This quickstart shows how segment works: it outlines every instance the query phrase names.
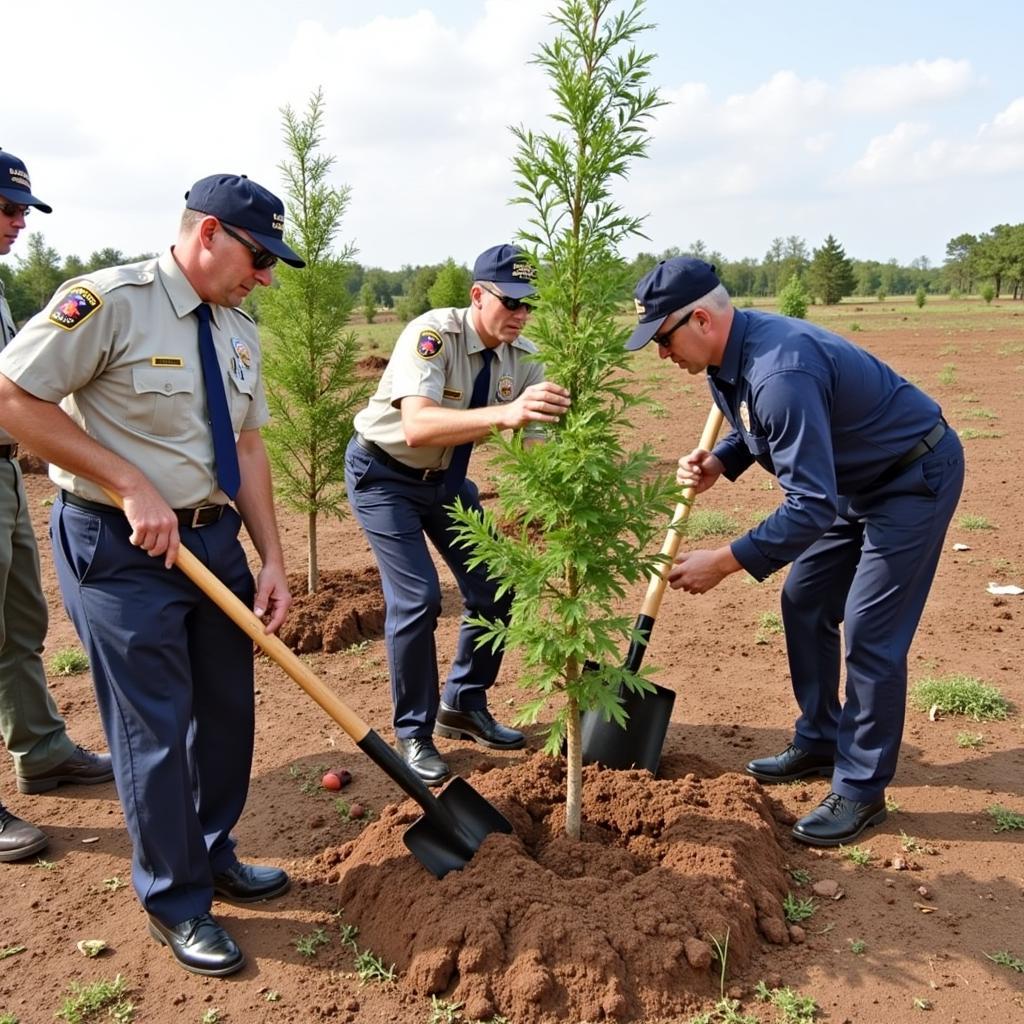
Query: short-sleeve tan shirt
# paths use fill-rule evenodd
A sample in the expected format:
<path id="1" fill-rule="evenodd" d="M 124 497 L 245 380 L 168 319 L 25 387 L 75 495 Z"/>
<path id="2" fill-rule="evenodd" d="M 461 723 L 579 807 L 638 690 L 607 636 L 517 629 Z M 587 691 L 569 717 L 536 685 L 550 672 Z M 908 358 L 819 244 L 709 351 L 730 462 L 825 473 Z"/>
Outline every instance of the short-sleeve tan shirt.
<path id="1" fill-rule="evenodd" d="M 480 352 L 485 347 L 472 325 L 471 311 L 470 307 L 431 310 L 409 323 L 399 337 L 375 393 L 366 407 L 356 415 L 354 422 L 357 431 L 403 463 L 418 469 L 446 468 L 451 459 L 452 448 L 433 446 L 410 447 L 405 443 L 399 404 L 403 398 L 417 396 L 428 398 L 445 408 L 468 409 L 476 376 L 484 364 Z M 491 367 L 491 387 L 486 405 L 514 402 L 528 386 L 544 380 L 544 367 L 533 358 L 538 348 L 527 339 L 520 337 L 513 342 L 498 345 Z"/>
<path id="2" fill-rule="evenodd" d="M 198 348 L 198 321 L 193 311 L 201 301 L 175 260 L 170 250 L 158 258 L 95 272 L 62 285 L 49 306 L 31 319 L 0 356 L 0 372 L 34 397 L 59 404 L 79 426 L 97 442 L 142 469 L 171 507 L 184 508 L 229 500 L 216 483 L 212 440 Z M 237 309 L 213 305 L 211 326 L 235 433 L 262 426 L 270 418 L 260 377 L 261 359 L 257 330 L 251 318 Z M 94 484 L 51 464 L 50 476 L 58 486 L 90 500 L 109 503 L 109 498 Z"/>

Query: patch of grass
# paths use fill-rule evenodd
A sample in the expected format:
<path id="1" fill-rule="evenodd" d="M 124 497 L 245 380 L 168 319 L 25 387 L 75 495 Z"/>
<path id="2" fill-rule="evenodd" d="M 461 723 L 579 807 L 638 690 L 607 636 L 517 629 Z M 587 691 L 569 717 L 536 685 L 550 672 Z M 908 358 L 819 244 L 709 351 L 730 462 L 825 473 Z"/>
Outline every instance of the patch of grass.
<path id="1" fill-rule="evenodd" d="M 894 797 L 886 795 L 885 802 L 886 809 L 888 813 L 898 813 L 901 811 L 901 807 Z"/>
<path id="2" fill-rule="evenodd" d="M 126 1024 L 134 1019 L 134 1005 L 125 998 L 128 989 L 123 977 L 119 973 L 112 982 L 102 979 L 85 986 L 72 981 L 60 1010 L 54 1015 L 69 1024 L 82 1024 L 99 1019 L 100 1012 L 106 1010 L 104 1016 L 121 1024 Z"/>
<path id="3" fill-rule="evenodd" d="M 56 870 L 56 863 L 40 857 L 36 861 L 32 866 L 33 867 L 49 872 Z"/>
<path id="4" fill-rule="evenodd" d="M 782 903 L 785 919 L 792 923 L 798 923 L 812 917 L 817 908 L 813 898 L 803 898 L 795 896 L 792 892 L 788 892 Z"/>
<path id="5" fill-rule="evenodd" d="M 327 770 L 327 765 L 317 764 L 310 766 L 291 765 L 288 770 L 290 777 L 298 781 L 300 791 L 307 795 L 315 795 L 322 790 L 321 781 Z"/>
<path id="6" fill-rule="evenodd" d="M 848 847 L 840 845 L 839 849 L 842 856 L 858 866 L 866 866 L 873 858 L 873 852 L 868 848 L 863 848 L 858 845 Z"/>
<path id="7" fill-rule="evenodd" d="M 354 953 L 358 953 L 358 949 L 357 940 L 359 932 L 358 926 L 343 923 L 340 927 L 340 937 L 343 945 L 349 946 Z"/>
<path id="8" fill-rule="evenodd" d="M 849 939 L 850 951 L 856 955 L 861 955 L 865 952 L 867 947 L 865 941 L 861 939 Z"/>
<path id="9" fill-rule="evenodd" d="M 271 1003 L 280 1001 L 281 997 L 279 991 L 271 989 L 266 992 L 264 997 L 266 1001 Z"/>
<path id="10" fill-rule="evenodd" d="M 89 659 L 83 651 L 77 648 L 63 648 L 55 653 L 50 660 L 50 672 L 59 676 L 69 676 L 83 673 L 89 670 Z"/>
<path id="11" fill-rule="evenodd" d="M 783 623 L 780 614 L 773 612 L 765 612 L 760 615 L 758 622 L 758 627 L 755 637 L 755 644 L 767 644 L 772 636 L 782 634 L 784 631 Z"/>
<path id="12" fill-rule="evenodd" d="M 720 985 L 720 996 L 723 1001 L 725 998 L 725 987 L 727 974 L 728 956 L 728 951 L 730 935 L 730 930 L 727 928 L 724 940 L 720 941 L 716 936 L 712 935 L 710 939 L 714 951 L 713 955 L 719 963 Z"/>
<path id="13" fill-rule="evenodd" d="M 986 958 L 999 965 L 1008 967 L 1011 970 L 1018 973 L 1024 973 L 1024 959 L 1012 956 L 1008 951 L 1002 950 L 991 953 L 985 953 Z"/>
<path id="14" fill-rule="evenodd" d="M 985 741 L 984 734 L 980 733 L 971 733 L 965 731 L 957 733 L 956 740 L 957 746 L 962 749 L 979 749 L 983 746 Z"/>
<path id="15" fill-rule="evenodd" d="M 438 999 L 436 995 L 431 995 L 431 1014 L 427 1024 L 454 1024 L 464 1019 L 460 1011 L 464 1004 L 446 1001 Z"/>
<path id="16" fill-rule="evenodd" d="M 359 953 L 355 959 L 355 970 L 362 986 L 370 982 L 388 983 L 393 982 L 396 977 L 394 962 L 390 967 L 384 967 L 383 960 L 368 949 Z"/>
<path id="17" fill-rule="evenodd" d="M 961 440 L 990 439 L 998 439 L 1003 437 L 1004 433 L 1000 431 L 976 429 L 977 428 L 963 428 L 958 432 Z"/>
<path id="18" fill-rule="evenodd" d="M 312 958 L 317 956 L 320 947 L 329 944 L 330 939 L 326 932 L 323 928 L 316 928 L 313 932 L 299 937 L 293 943 L 301 956 L 308 958 Z"/>
<path id="19" fill-rule="evenodd" d="M 740 1013 L 740 1004 L 738 1000 L 722 998 L 711 1011 L 692 1017 L 687 1024 L 760 1024 L 758 1018 L 745 1014 Z"/>
<path id="20" fill-rule="evenodd" d="M 711 537 L 736 535 L 739 531 L 739 527 L 736 521 L 725 513 L 711 509 L 697 509 L 692 511 L 689 518 L 682 529 L 683 536 L 691 540 L 701 540 Z"/>
<path id="21" fill-rule="evenodd" d="M 762 980 L 755 989 L 755 996 L 759 1001 L 767 1002 L 779 1011 L 785 1024 L 813 1024 L 818 1009 L 816 1001 L 811 997 L 803 996 L 788 986 L 769 990 Z"/>
<path id="22" fill-rule="evenodd" d="M 19 1019 L 14 1014 L 8 1013 L 0 1014 L 0 1024 L 19 1024 Z"/>
<path id="23" fill-rule="evenodd" d="M 858 321 L 852 321 L 849 326 L 849 332 L 861 332 L 862 328 Z"/>
<path id="24" fill-rule="evenodd" d="M 200 1019 L 200 1024 L 219 1024 L 222 1018 L 220 1009 L 216 1007 L 211 1007 L 206 1010 Z"/>
<path id="25" fill-rule="evenodd" d="M 980 531 L 994 529 L 994 525 L 986 516 L 975 514 L 966 513 L 961 515 L 958 521 L 958 526 L 963 529 L 973 531 Z"/>
<path id="26" fill-rule="evenodd" d="M 957 378 L 957 372 L 955 364 L 947 363 L 942 368 L 937 375 L 938 382 L 943 385 L 949 386 L 955 383 Z"/>
<path id="27" fill-rule="evenodd" d="M 105 890 L 111 892 L 115 892 L 122 888 L 126 887 L 127 883 L 122 880 L 119 877 L 115 876 L 113 877 L 104 879 L 102 883 Z"/>
<path id="28" fill-rule="evenodd" d="M 1009 703 L 999 690 L 974 677 L 956 674 L 942 677 L 928 677 L 915 684 L 910 695 L 911 704 L 916 710 L 927 712 L 933 707 L 946 714 L 967 716 L 976 721 L 1005 720 L 1009 712 Z"/>
<path id="29" fill-rule="evenodd" d="M 792 868 L 787 871 L 793 881 L 800 885 L 808 884 L 811 880 L 811 876 L 809 872 L 804 869 L 796 868 Z"/>
<path id="30" fill-rule="evenodd" d="M 998 804 L 994 804 L 986 809 L 987 813 L 997 822 L 993 832 L 998 832 L 1018 830 L 1024 830 L 1024 815 L 1013 811 Z"/>
<path id="31" fill-rule="evenodd" d="M 961 415 L 965 418 L 987 420 L 991 421 L 999 418 L 997 413 L 985 407 L 980 407 L 964 411 Z"/>
<path id="32" fill-rule="evenodd" d="M 915 837 L 907 834 L 905 831 L 901 830 L 900 835 L 900 840 L 902 848 L 905 852 L 912 853 L 919 853 L 932 854 L 936 853 L 935 848 L 926 843 L 922 843 Z"/>

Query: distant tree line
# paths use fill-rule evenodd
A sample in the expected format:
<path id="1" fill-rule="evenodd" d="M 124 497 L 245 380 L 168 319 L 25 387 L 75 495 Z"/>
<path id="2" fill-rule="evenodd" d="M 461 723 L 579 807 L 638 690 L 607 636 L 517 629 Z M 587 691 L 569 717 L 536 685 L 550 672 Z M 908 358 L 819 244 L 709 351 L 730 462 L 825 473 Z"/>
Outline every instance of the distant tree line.
<path id="1" fill-rule="evenodd" d="M 947 242 L 945 263 L 936 266 L 924 255 L 905 266 L 892 259 L 887 261 L 848 259 L 842 246 L 831 234 L 815 249 L 801 236 L 776 237 L 761 260 L 751 257 L 731 261 L 699 239 L 686 248 L 672 247 L 659 254 L 640 252 L 630 264 L 629 280 L 638 280 L 660 260 L 689 254 L 715 264 L 723 282 L 733 296 L 762 298 L 777 297 L 791 280 L 797 277 L 810 298 L 828 306 L 849 295 L 880 297 L 925 294 L 967 294 L 1024 299 L 1024 224 L 1001 224 L 980 235 L 961 234 Z M 409 320 L 432 308 L 465 305 L 471 280 L 469 269 L 450 258 L 440 264 L 403 266 L 397 271 L 349 262 L 345 285 L 356 309 L 370 320 L 380 309 L 394 310 L 400 319 Z M 111 247 L 95 251 L 84 261 L 73 255 L 63 258 L 35 231 L 28 236 L 24 252 L 0 266 L 0 272 L 16 322 L 21 322 L 41 308 L 64 280 L 101 268 L 148 258 L 151 252 L 131 257 Z"/>

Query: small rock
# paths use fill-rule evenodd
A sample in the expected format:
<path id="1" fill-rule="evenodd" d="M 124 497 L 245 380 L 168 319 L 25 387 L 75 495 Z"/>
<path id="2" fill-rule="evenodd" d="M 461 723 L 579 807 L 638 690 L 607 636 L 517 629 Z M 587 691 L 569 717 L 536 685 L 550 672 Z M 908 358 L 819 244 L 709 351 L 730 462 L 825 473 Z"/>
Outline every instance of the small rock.
<path id="1" fill-rule="evenodd" d="M 710 966 L 713 958 L 711 947 L 706 943 L 692 936 L 684 940 L 684 951 L 688 962 L 694 970 L 707 970 Z"/>
<path id="2" fill-rule="evenodd" d="M 926 886 L 922 885 L 917 888 L 917 893 L 924 899 L 930 900 L 933 898 L 930 890 Z"/>
<path id="3" fill-rule="evenodd" d="M 815 894 L 824 898 L 836 900 L 841 899 L 844 893 L 837 881 L 826 879 L 813 883 L 812 890 Z"/>
<path id="4" fill-rule="evenodd" d="M 804 929 L 798 925 L 792 924 L 789 927 L 789 935 L 793 944 L 798 945 L 802 945 L 805 941 L 806 937 L 806 933 Z"/>
<path id="5" fill-rule="evenodd" d="M 908 870 L 908 865 L 906 859 L 900 856 L 895 856 L 891 858 L 890 865 L 893 870 L 899 871 Z"/>
<path id="6" fill-rule="evenodd" d="M 182 993 L 177 993 L 172 1000 L 172 1005 L 180 1005 L 184 1004 L 187 1000 L 187 996 Z"/>
<path id="7" fill-rule="evenodd" d="M 896 882 L 892 879 L 886 878 L 884 881 L 884 885 L 889 888 L 895 887 Z"/>
<path id="8" fill-rule="evenodd" d="M 345 1005 L 346 1010 L 354 1013 L 359 1011 L 360 1005 L 359 1000 L 353 997 L 348 1000 Z"/>

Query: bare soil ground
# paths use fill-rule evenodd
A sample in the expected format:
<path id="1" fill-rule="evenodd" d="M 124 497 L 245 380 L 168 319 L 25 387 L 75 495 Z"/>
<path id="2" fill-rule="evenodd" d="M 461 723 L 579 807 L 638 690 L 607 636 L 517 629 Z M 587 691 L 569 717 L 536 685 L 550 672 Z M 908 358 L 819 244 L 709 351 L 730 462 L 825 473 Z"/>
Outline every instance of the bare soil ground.
<path id="1" fill-rule="evenodd" d="M 916 1020 L 926 1008 L 946 1023 L 1024 1020 L 1024 976 L 985 957 L 999 950 L 1024 959 L 1024 831 L 994 832 L 993 803 L 1024 814 L 1023 596 L 994 597 L 988 582 L 1024 584 L 1024 501 L 1016 472 L 1024 458 L 1024 311 L 1019 304 L 869 304 L 814 311 L 819 319 L 870 348 L 938 398 L 956 429 L 1000 435 L 967 437 L 967 485 L 911 655 L 910 680 L 961 672 L 997 685 L 1016 707 L 1006 722 L 979 723 L 910 712 L 889 818 L 857 844 L 871 859 L 861 866 L 839 851 L 817 852 L 792 841 L 787 826 L 828 792 L 826 780 L 765 790 L 739 774 L 748 758 L 780 750 L 790 738 L 794 712 L 782 639 L 763 616 L 777 611 L 782 574 L 760 584 L 735 576 L 704 597 L 667 594 L 646 660 L 679 695 L 660 777 L 588 770 L 585 842 L 577 849 L 559 837 L 558 767 L 541 756 L 538 729 L 525 752 L 496 753 L 464 743 L 439 741 L 454 767 L 511 819 L 517 835 L 489 839 L 467 870 L 437 882 L 406 853 L 399 835 L 416 814 L 394 787 L 274 664 L 257 659 L 257 747 L 248 806 L 237 830 L 244 858 L 286 867 L 295 881 L 288 895 L 263 905 L 213 908 L 249 954 L 245 970 L 223 981 L 188 975 L 149 936 L 129 879 L 129 849 L 114 787 L 67 788 L 33 798 L 16 793 L 12 771 L 0 772 L 0 800 L 48 833 L 51 845 L 37 861 L 0 865 L 0 1010 L 25 1024 L 53 1021 L 71 984 L 124 976 L 138 1021 L 435 1023 L 476 1017 L 515 1024 L 619 1018 L 655 1024 L 684 1024 L 718 1000 L 721 962 L 710 958 L 711 939 L 731 935 L 724 990 L 763 1023 L 784 1018 L 753 996 L 758 980 L 812 996 L 826 1021 L 883 1024 Z M 352 520 L 321 527 L 322 568 L 333 589 L 332 619 L 313 603 L 294 619 L 309 666 L 389 740 L 390 702 L 369 551 Z M 670 469 L 699 436 L 709 406 L 705 386 L 643 351 L 634 363 L 639 377 L 657 382 L 664 410 L 636 423 Z M 723 483 L 701 500 L 743 529 L 778 503 L 779 490 L 756 468 L 734 485 Z M 47 536 L 49 482 L 36 474 L 27 481 L 53 620 L 45 657 L 78 643 L 60 605 Z M 74 739 L 98 750 L 105 747 L 87 674 L 50 679 Z M 452 654 L 460 610 L 455 584 L 442 568 L 446 600 L 436 639 L 443 671 Z M 491 706 L 507 722 L 520 698 L 515 654 L 508 657 Z M 395 964 L 395 981 L 359 981 L 352 945 Z M 290 568 L 301 576 L 305 549 L 303 521 L 281 512 Z M 814 901 L 814 913 L 795 930 L 777 912 L 786 891 Z M 355 778 L 339 795 L 318 786 L 327 767 L 347 767 Z M 87 960 L 75 943 L 105 939 L 107 952 Z M 484 451 L 473 463 L 482 490 L 492 490 Z M 963 515 L 987 518 L 990 529 L 966 529 Z M 962 732 L 982 735 L 976 750 L 957 745 Z M 363 818 L 348 814 L 356 801 L 368 810 Z M 626 604 L 639 608 L 642 586 Z"/>

